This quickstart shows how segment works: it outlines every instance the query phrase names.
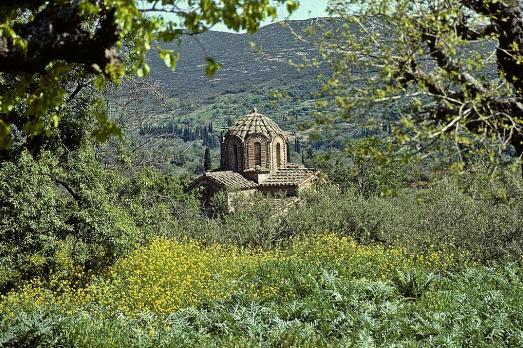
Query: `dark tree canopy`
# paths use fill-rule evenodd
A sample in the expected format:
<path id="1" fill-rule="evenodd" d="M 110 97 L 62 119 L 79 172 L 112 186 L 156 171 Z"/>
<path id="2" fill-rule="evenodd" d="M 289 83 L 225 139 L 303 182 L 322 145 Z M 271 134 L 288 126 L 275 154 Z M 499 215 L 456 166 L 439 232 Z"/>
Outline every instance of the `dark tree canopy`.
<path id="1" fill-rule="evenodd" d="M 211 155 L 209 147 L 207 147 L 205 148 L 204 157 L 204 171 L 210 171 L 212 168 L 212 162 Z"/>

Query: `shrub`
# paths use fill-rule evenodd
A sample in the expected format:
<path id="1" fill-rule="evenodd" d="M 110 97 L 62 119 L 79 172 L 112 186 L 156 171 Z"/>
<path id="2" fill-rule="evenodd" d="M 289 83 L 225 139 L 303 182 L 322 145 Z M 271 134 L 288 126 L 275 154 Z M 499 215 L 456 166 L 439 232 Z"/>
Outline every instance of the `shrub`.
<path id="1" fill-rule="evenodd" d="M 44 152 L 37 160 L 24 152 L 17 161 L 1 163 L 0 172 L 0 292 L 4 292 L 25 280 L 38 276 L 46 276 L 51 272 L 63 272 L 67 277 L 81 269 L 103 269 L 112 264 L 119 257 L 126 254 L 140 244 L 146 244 L 154 236 L 175 234 L 179 222 L 193 218 L 197 213 L 196 204 L 193 198 L 183 193 L 183 185 L 179 179 L 167 177 L 151 170 L 145 170 L 129 176 L 124 175 L 114 170 L 104 169 L 90 152 L 78 152 L 67 163 L 59 163 L 57 159 Z"/>
<path id="2" fill-rule="evenodd" d="M 522 260 L 523 254 L 523 189 L 521 179 L 511 176 L 492 178 L 475 174 L 444 178 L 423 189 L 405 188 L 390 196 L 372 195 L 366 198 L 350 187 L 342 190 L 332 185 L 322 185 L 314 191 L 305 192 L 295 204 L 288 204 L 283 210 L 277 200 L 260 196 L 246 198 L 236 204 L 243 208 L 232 214 L 222 214 L 217 219 L 188 219 L 178 227 L 179 235 L 195 238 L 205 243 L 215 242 L 270 249 L 289 242 L 289 238 L 328 233 L 351 237 L 359 243 L 403 247 L 413 251 L 427 252 L 455 250 L 475 260 L 484 263 Z"/>
<path id="3" fill-rule="evenodd" d="M 513 178 L 509 183 L 476 175 L 444 179 L 425 189 L 404 189 L 394 196 L 372 196 L 366 199 L 352 190 L 341 191 L 333 187 L 324 187 L 303 197 L 301 204 L 290 210 L 284 218 L 280 227 L 280 233 L 287 235 L 301 235 L 328 232 L 351 236 L 361 243 L 376 243 L 399 246 L 417 251 L 442 250 L 457 250 L 480 262 L 519 261 L 523 256 L 523 213 L 521 179 Z"/>

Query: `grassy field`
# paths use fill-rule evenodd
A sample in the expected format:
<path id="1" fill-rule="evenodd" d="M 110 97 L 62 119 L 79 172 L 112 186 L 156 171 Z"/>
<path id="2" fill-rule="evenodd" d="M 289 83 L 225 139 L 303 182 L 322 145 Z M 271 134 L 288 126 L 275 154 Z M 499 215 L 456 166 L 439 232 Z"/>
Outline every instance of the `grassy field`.
<path id="1" fill-rule="evenodd" d="M 306 347 L 349 346 L 367 347 L 380 346 L 523 346 L 523 273 L 521 267 L 515 264 L 489 268 L 470 262 L 465 254 L 433 252 L 414 255 L 402 249 L 359 245 L 349 238 L 330 235 L 320 235 L 295 240 L 285 246 L 270 250 L 253 249 L 217 244 L 206 245 L 190 240 L 157 239 L 121 260 L 104 275 L 93 277 L 79 273 L 75 282 L 62 281 L 57 276 L 47 281 L 36 281 L 1 298 L 0 346 L 14 347 L 31 346 L 122 347 L 173 347 L 216 346 L 239 347 L 270 346 L 281 347 L 302 346 Z"/>

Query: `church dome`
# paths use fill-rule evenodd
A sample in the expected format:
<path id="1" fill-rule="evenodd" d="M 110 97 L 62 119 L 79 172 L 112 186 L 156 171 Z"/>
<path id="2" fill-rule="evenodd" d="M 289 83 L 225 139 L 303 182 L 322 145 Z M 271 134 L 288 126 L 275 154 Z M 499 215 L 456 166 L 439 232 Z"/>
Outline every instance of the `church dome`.
<path id="1" fill-rule="evenodd" d="M 242 173 L 245 175 L 255 175 L 257 183 L 261 180 L 258 176 L 262 176 L 276 171 L 280 168 L 286 166 L 287 137 L 281 128 L 271 119 L 259 113 L 255 109 L 250 113 L 240 118 L 228 131 L 222 139 L 221 146 L 221 168 Z"/>
<path id="2" fill-rule="evenodd" d="M 284 131 L 272 120 L 270 118 L 259 113 L 254 109 L 251 113 L 244 116 L 234 123 L 227 133 L 225 137 L 233 135 L 243 140 L 253 134 L 259 134 L 271 139 L 272 139 L 278 135 L 285 137 Z"/>

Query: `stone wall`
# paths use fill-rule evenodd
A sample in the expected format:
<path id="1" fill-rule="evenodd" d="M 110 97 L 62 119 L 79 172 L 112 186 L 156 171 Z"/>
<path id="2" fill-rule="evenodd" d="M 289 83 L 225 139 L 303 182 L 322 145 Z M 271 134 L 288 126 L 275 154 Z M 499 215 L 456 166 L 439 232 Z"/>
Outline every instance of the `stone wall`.
<path id="1" fill-rule="evenodd" d="M 289 197 L 293 196 L 297 196 L 299 192 L 299 188 L 297 186 L 293 185 L 275 185 L 271 186 L 261 186 L 259 187 L 259 191 L 265 194 L 269 194 L 276 195 L 282 194 L 282 193 Z"/>
<path id="2" fill-rule="evenodd" d="M 313 189 L 316 182 L 316 178 L 312 180 L 309 180 L 301 184 L 300 186 L 287 184 L 288 185 L 263 185 L 259 186 L 258 190 L 264 194 L 268 194 L 277 195 L 282 193 L 289 197 L 298 196 L 301 192 Z"/>

